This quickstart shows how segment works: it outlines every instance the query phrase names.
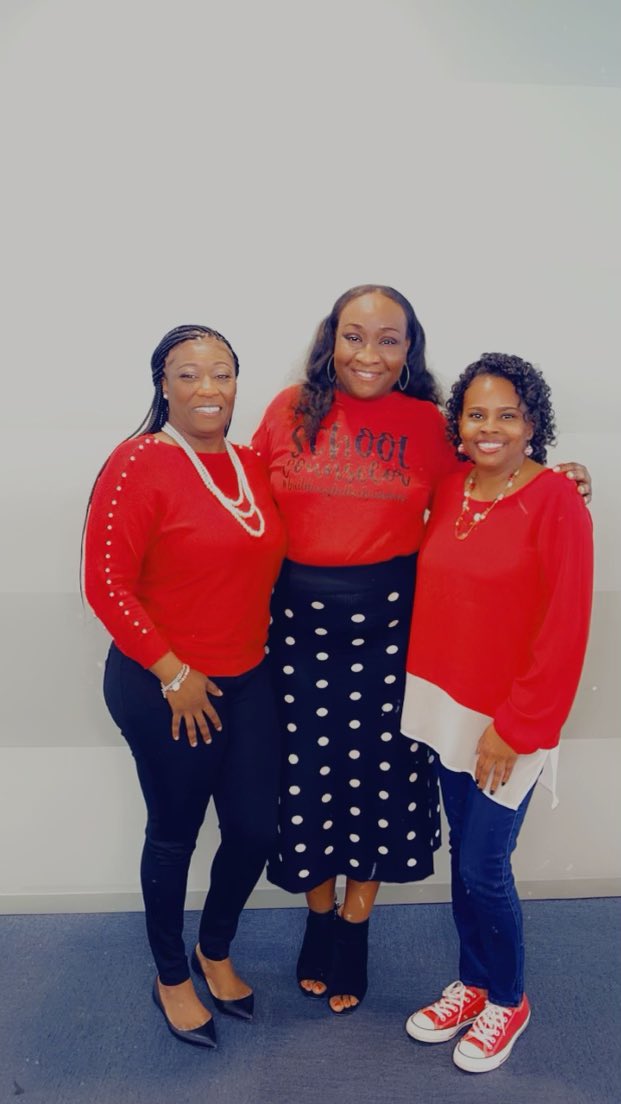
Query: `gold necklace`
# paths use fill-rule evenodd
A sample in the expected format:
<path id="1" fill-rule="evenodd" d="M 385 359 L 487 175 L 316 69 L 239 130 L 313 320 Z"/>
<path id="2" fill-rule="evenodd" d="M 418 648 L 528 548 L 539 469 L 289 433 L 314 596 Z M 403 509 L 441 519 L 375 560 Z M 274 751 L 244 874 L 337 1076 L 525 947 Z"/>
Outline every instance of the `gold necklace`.
<path id="1" fill-rule="evenodd" d="M 475 512 L 468 524 L 468 515 L 470 511 L 470 501 L 473 490 L 476 484 L 476 470 L 471 473 L 466 482 L 464 490 L 464 496 L 460 514 L 455 523 L 455 535 L 458 540 L 465 540 L 477 525 L 484 521 L 497 503 L 502 500 L 511 488 L 521 469 L 521 465 L 510 474 L 507 482 L 502 490 L 490 504 L 482 512 Z"/>

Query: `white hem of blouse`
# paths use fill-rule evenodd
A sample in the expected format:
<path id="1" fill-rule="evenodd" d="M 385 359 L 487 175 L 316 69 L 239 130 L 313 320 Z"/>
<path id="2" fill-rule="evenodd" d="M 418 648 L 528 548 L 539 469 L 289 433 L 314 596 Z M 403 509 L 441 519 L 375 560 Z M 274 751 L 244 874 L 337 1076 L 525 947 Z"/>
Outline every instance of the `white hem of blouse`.
<path id="1" fill-rule="evenodd" d="M 408 673 L 401 724 L 401 730 L 406 737 L 426 744 L 436 751 L 443 766 L 452 771 L 469 773 L 473 780 L 476 758 L 476 747 L 480 737 L 493 718 L 468 708 L 455 701 L 446 691 L 422 678 Z M 552 809 L 558 805 L 557 778 L 559 751 L 557 747 L 519 755 L 508 782 L 492 795 L 487 787 L 484 793 L 489 799 L 507 808 L 516 809 L 536 782 L 541 783 L 551 793 Z"/>

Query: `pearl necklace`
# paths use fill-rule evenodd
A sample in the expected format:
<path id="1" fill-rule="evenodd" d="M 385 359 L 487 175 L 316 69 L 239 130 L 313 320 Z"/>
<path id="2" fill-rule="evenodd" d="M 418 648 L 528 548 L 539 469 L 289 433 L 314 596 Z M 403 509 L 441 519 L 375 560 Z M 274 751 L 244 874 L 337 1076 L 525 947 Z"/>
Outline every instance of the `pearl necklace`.
<path id="1" fill-rule="evenodd" d="M 489 505 L 482 512 L 475 512 L 466 529 L 467 517 L 470 511 L 470 501 L 473 490 L 476 484 L 476 470 L 469 475 L 465 485 L 461 512 L 455 523 L 455 535 L 458 540 L 465 540 L 479 523 L 485 520 L 497 503 L 504 499 L 505 495 L 512 487 L 521 469 L 521 464 L 510 475 L 503 489 Z"/>
<path id="2" fill-rule="evenodd" d="M 237 476 L 238 494 L 236 499 L 228 498 L 217 485 L 209 472 L 199 459 L 195 451 L 170 423 L 166 422 L 162 427 L 162 431 L 169 435 L 181 448 L 191 462 L 206 487 L 251 537 L 260 538 L 265 533 L 265 520 L 256 503 L 244 469 L 236 452 L 225 438 L 224 445 Z M 257 527 L 253 528 L 245 519 L 252 519 L 257 521 Z M 249 506 L 245 509 L 240 508 L 245 501 Z"/>

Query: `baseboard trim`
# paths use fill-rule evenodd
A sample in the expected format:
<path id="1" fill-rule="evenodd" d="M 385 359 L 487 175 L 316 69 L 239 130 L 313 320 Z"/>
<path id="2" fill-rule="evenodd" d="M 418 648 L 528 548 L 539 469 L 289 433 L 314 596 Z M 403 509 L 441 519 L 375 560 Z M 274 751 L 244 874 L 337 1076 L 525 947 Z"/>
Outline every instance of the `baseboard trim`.
<path id="1" fill-rule="evenodd" d="M 141 895 L 137 892 L 100 892 L 94 893 L 74 893 L 0 894 L 0 915 L 60 913 L 96 913 L 141 911 L 143 907 Z M 519 883 L 518 888 L 522 900 L 567 899 L 605 897 L 621 897 L 621 878 L 532 881 Z M 422 884 L 382 885 L 377 900 L 379 904 L 430 903 L 442 903 L 450 900 L 450 886 L 446 883 Z M 302 894 L 292 895 L 272 886 L 259 886 L 253 893 L 248 903 L 249 908 L 305 907 L 305 901 Z M 201 909 L 204 901 L 204 891 L 193 890 L 188 893 L 186 906 L 188 910 Z"/>

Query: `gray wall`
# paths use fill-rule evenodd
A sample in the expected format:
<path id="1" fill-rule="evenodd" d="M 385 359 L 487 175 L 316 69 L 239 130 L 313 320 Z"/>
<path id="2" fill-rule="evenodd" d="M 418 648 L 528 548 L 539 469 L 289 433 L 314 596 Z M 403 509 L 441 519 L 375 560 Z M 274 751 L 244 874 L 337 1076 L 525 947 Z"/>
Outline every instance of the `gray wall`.
<path id="1" fill-rule="evenodd" d="M 561 431 L 556 458 L 581 458 L 594 474 L 597 569 L 592 639 L 580 693 L 565 734 L 561 763 L 561 805 L 553 814 L 542 794 L 534 801 L 515 862 L 525 893 L 571 895 L 619 891 L 620 864 L 617 785 L 619 762 L 620 519 L 613 479 L 619 456 L 618 326 L 621 180 L 618 3 L 574 0 L 382 0 L 175 1 L 111 0 L 103 2 L 3 0 L 0 93 L 3 138 L 2 217 L 2 504 L 0 794 L 0 906 L 7 910 L 133 907 L 138 904 L 138 859 L 144 816 L 130 758 L 99 696 L 106 635 L 81 606 L 77 587 L 80 534 L 87 494 L 104 456 L 138 424 L 149 402 L 148 356 L 164 330 L 181 321 L 203 321 L 225 331 L 241 355 L 242 371 L 233 437 L 246 441 L 267 400 L 295 375 L 315 326 L 342 289 L 367 280 L 394 284 L 413 300 L 428 333 L 431 366 L 445 384 L 484 349 L 515 351 L 539 363 L 552 386 Z M 432 880 L 412 889 L 385 890 L 385 899 L 438 899 L 448 895 L 446 854 Z M 215 833 L 209 820 L 191 876 L 192 893 L 205 886 Z M 261 884 L 256 903 L 285 899 Z"/>

